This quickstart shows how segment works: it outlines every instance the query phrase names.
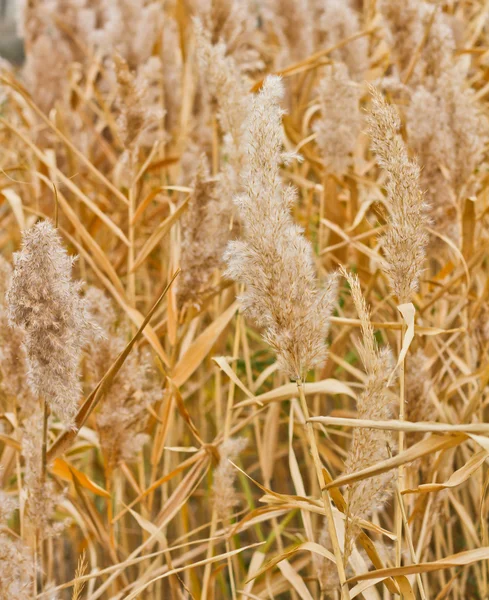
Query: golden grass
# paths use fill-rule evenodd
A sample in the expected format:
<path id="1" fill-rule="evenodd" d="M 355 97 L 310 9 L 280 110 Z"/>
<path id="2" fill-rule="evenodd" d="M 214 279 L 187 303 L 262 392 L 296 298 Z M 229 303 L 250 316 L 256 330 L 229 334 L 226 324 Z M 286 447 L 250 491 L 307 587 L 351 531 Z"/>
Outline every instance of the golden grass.
<path id="1" fill-rule="evenodd" d="M 12 351 L 4 295 L 8 274 L 0 264 L 0 599 L 249 599 L 481 599 L 489 597 L 488 467 L 489 303 L 489 205 L 487 168 L 488 4 L 471 0 L 435 3 L 409 0 L 401 12 L 394 0 L 345 2 L 354 26 L 322 21 L 310 1 L 297 1 L 292 24 L 282 2 L 258 3 L 215 0 L 207 12 L 198 2 L 176 0 L 164 8 L 156 2 L 138 36 L 156 36 L 148 51 L 122 44 L 103 50 L 72 20 L 56 18 L 47 29 L 33 7 L 29 10 L 25 68 L 0 71 L 0 254 L 10 265 L 26 231 L 42 218 L 54 223 L 69 255 L 78 255 L 72 278 L 84 280 L 81 297 L 94 285 L 110 300 L 119 337 L 99 376 L 89 357 L 103 355 L 100 337 L 86 343 L 80 365 L 82 396 L 75 398 L 74 428 L 50 413 L 52 398 L 31 398 L 19 342 Z M 50 536 L 33 524 L 32 456 L 39 452 L 41 488 L 50 490 Z M 339 268 L 355 274 L 367 308 L 351 293 L 355 280 L 341 276 L 332 316 L 325 311 L 312 320 L 324 282 Z M 222 256 L 228 240 L 245 240 L 250 250 L 261 249 L 265 264 L 242 263 L 230 280 Z M 282 76 L 284 115 L 272 111 L 280 93 L 265 101 L 271 74 Z M 59 61 L 43 63 L 39 38 L 52 34 Z M 302 364 L 300 346 L 310 332 L 316 345 Z M 343 92 L 331 95 L 332 76 L 340 63 Z M 451 81 L 437 71 L 438 44 L 443 50 Z M 39 418 L 40 444 L 33 449 L 29 423 Z M 426 97 L 426 113 L 413 114 L 411 101 Z M 310 246 L 314 252 L 311 271 L 298 252 Z M 303 160 L 285 160 L 274 140 L 290 153 L 299 152 Z M 280 250 L 276 233 L 290 236 L 290 248 Z M 288 215 L 288 182 L 298 190 Z M 342 95 L 352 113 L 350 131 L 342 109 Z M 130 13 L 141 21 L 150 2 Z M 360 76 L 354 75 L 354 60 L 366 63 Z M 271 112 L 256 116 L 261 98 Z M 128 452 L 108 452 L 122 440 Z M 395 29 L 396 17 L 407 24 L 404 32 Z M 329 346 L 326 363 L 315 360 Z M 231 200 L 244 193 L 237 211 Z M 253 310 L 240 311 L 243 297 Z M 293 32 L 312 31 L 310 40 Z M 392 124 L 399 114 L 399 138 Z"/>

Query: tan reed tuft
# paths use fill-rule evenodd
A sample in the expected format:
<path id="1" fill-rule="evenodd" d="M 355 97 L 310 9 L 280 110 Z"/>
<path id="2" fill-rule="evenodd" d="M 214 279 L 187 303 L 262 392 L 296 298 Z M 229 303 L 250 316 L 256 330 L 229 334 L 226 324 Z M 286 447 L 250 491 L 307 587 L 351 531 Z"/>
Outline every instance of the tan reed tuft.
<path id="1" fill-rule="evenodd" d="M 388 384 L 393 362 L 390 349 L 378 347 L 370 319 L 370 313 L 363 295 L 358 277 L 342 269 L 342 273 L 349 285 L 353 302 L 360 321 L 361 337 L 356 344 L 357 350 L 367 375 L 364 388 L 357 401 L 357 415 L 359 419 L 386 420 L 391 414 Z M 375 511 L 379 511 L 392 492 L 389 485 L 392 479 L 392 471 L 351 485 L 348 490 L 347 503 L 347 517 L 345 539 L 345 562 L 351 554 L 356 535 L 360 532 L 358 520 L 367 518 Z M 393 439 L 391 433 L 365 429 L 366 430 L 354 429 L 351 445 L 345 463 L 345 473 L 353 473 L 389 458 L 389 446 L 393 450 Z"/>
<path id="2" fill-rule="evenodd" d="M 336 278 L 333 274 L 326 281 L 323 289 L 317 287 L 311 246 L 290 216 L 290 208 L 295 198 L 294 190 L 283 185 L 279 173 L 280 162 L 290 158 L 282 152 L 281 110 L 278 104 L 283 92 L 279 78 L 269 77 L 254 102 L 247 122 L 249 166 L 243 175 L 244 193 L 235 199 L 243 225 L 243 240 L 231 242 L 226 252 L 227 276 L 245 284 L 245 290 L 241 298 L 242 309 L 264 330 L 264 337 L 276 352 L 280 366 L 292 380 L 300 379 L 312 368 L 323 363 L 326 357 L 325 339 L 329 328 L 329 317 L 333 309 L 336 295 Z"/>
<path id="3" fill-rule="evenodd" d="M 24 334 L 24 346 L 26 351 L 29 383 L 34 394 L 38 397 L 46 400 L 54 412 L 69 425 L 73 424 L 81 391 L 79 364 L 83 345 L 93 328 L 85 301 L 80 297 L 80 284 L 72 281 L 73 259 L 67 253 L 62 244 L 59 234 L 50 222 L 42 220 L 24 233 L 21 251 L 14 254 L 14 269 L 7 295 L 7 302 L 10 321 L 13 326 L 20 327 Z"/>
<path id="4" fill-rule="evenodd" d="M 375 88 L 371 88 L 372 100 L 372 107 L 368 117 L 371 146 L 380 167 L 385 170 L 388 178 L 386 186 L 389 217 L 387 232 L 382 236 L 381 242 L 385 257 L 384 268 L 393 291 L 401 304 L 407 302 L 418 289 L 420 277 L 423 271 L 428 237 L 426 229 L 430 222 L 427 213 L 428 209 L 419 185 L 420 171 L 418 166 L 408 155 L 406 147 L 398 131 L 400 127 L 400 120 L 394 108 L 388 105 L 382 96 Z"/>

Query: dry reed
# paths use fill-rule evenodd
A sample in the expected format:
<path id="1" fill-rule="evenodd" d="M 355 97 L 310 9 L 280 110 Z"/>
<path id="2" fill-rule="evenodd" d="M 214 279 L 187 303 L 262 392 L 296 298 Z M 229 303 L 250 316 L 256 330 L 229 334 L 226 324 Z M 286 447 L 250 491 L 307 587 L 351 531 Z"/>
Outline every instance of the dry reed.
<path id="1" fill-rule="evenodd" d="M 489 596 L 487 389 L 489 355 L 487 266 L 489 258 L 487 5 L 479 1 L 253 0 L 107 0 L 26 0 L 18 18 L 27 56 L 24 65 L 0 64 L 0 589 L 0 600 L 245 599 L 481 599 Z"/>

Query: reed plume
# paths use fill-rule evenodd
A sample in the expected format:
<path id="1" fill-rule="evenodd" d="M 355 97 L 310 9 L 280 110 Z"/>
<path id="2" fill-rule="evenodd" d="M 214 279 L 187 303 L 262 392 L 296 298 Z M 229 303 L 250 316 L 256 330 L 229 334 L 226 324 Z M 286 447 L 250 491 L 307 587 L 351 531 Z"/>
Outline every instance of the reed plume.
<path id="1" fill-rule="evenodd" d="M 1 376 L 0 389 L 4 397 L 4 409 L 8 410 L 13 402 L 19 408 L 19 415 L 24 416 L 30 414 L 35 404 L 35 399 L 27 382 L 27 370 L 26 357 L 24 349 L 24 334 L 19 327 L 10 325 L 6 300 L 6 292 L 10 284 L 12 272 L 12 266 L 0 256 L 0 372 Z"/>
<path id="2" fill-rule="evenodd" d="M 323 0 L 317 3 L 318 13 L 316 18 L 318 33 L 318 43 L 323 47 L 332 47 L 361 32 L 361 23 L 359 14 L 350 0 Z M 360 81 L 364 78 L 365 72 L 368 67 L 368 56 L 369 52 L 368 37 L 359 37 L 334 50 L 331 54 L 331 58 L 346 65 L 350 76 L 355 81 Z"/>
<path id="3" fill-rule="evenodd" d="M 265 21 L 277 38 L 280 49 L 275 59 L 276 68 L 283 68 L 286 64 L 304 59 L 312 53 L 315 41 L 314 4 L 312 0 L 266 0 L 263 11 Z"/>
<path id="4" fill-rule="evenodd" d="M 145 101 L 148 91 L 147 82 L 137 78 L 130 70 L 127 62 L 117 53 L 114 57 L 114 64 L 117 83 L 117 94 L 116 103 L 119 113 L 118 125 L 125 153 L 123 157 L 128 159 L 132 171 L 140 147 L 148 143 L 148 137 L 156 126 L 159 118 L 163 117 L 148 106 Z"/>
<path id="5" fill-rule="evenodd" d="M 74 259 L 68 255 L 56 230 L 49 221 L 41 221 L 23 233 L 22 250 L 14 254 L 14 269 L 7 295 L 7 301 L 10 323 L 23 331 L 28 371 L 28 381 L 34 395 L 45 400 L 57 416 L 69 425 L 73 425 L 81 390 L 79 364 L 83 346 L 93 328 L 85 301 L 80 296 L 80 283 L 72 281 L 72 270 Z"/>
<path id="6" fill-rule="evenodd" d="M 433 90 L 424 85 L 418 86 L 414 92 L 406 112 L 409 141 L 423 167 L 420 180 L 430 205 L 430 214 L 438 232 L 447 235 L 455 241 L 460 240 L 461 201 L 477 192 L 475 181 L 475 171 L 483 159 L 489 137 L 489 122 L 480 104 L 476 99 L 474 91 L 464 83 L 467 75 L 465 66 L 460 62 L 453 65 L 440 76 Z"/>
<path id="7" fill-rule="evenodd" d="M 222 204 L 222 199 L 218 196 L 219 190 L 216 178 L 210 178 L 207 158 L 203 154 L 200 159 L 193 185 L 193 191 L 186 214 L 182 221 L 182 236 L 180 266 L 182 272 L 178 280 L 177 296 L 179 307 L 190 302 L 198 307 L 207 294 L 211 291 L 213 274 L 222 263 L 222 254 L 229 238 L 229 213 Z"/>
<path id="8" fill-rule="evenodd" d="M 220 459 L 218 465 L 214 471 L 213 485 L 214 505 L 217 512 L 218 518 L 225 522 L 229 519 L 232 511 L 239 502 L 235 488 L 235 483 L 237 472 L 235 468 L 230 461 L 234 461 L 245 448 L 248 441 L 244 438 L 228 438 L 220 445 L 219 450 Z"/>
<path id="9" fill-rule="evenodd" d="M 318 288 L 311 245 L 291 218 L 290 208 L 295 199 L 295 190 L 283 185 L 279 172 L 281 162 L 290 158 L 282 152 L 282 111 L 278 105 L 283 93 L 283 87 L 278 77 L 268 76 L 262 89 L 254 100 L 247 123 L 247 148 L 249 165 L 243 176 L 244 193 L 235 199 L 243 225 L 242 239 L 230 243 L 225 255 L 228 276 L 247 286 L 240 299 L 243 309 L 264 331 L 264 338 L 276 352 L 280 367 L 294 380 L 301 379 L 308 370 L 323 363 L 326 357 L 326 338 L 329 327 L 329 317 L 333 309 L 336 295 L 336 276 L 329 276 L 323 288 Z"/>
<path id="10" fill-rule="evenodd" d="M 327 169 L 339 175 L 344 174 L 352 160 L 351 155 L 360 132 L 362 122 L 359 108 L 360 88 L 348 77 L 348 70 L 345 64 L 339 63 L 326 67 L 324 75 L 319 82 L 319 97 L 321 112 L 321 116 L 315 124 L 315 130 L 317 134 L 316 141 Z"/>
<path id="11" fill-rule="evenodd" d="M 205 29 L 200 21 L 196 18 L 194 25 L 197 47 L 197 52 L 203 80 L 210 94 L 212 102 L 216 102 L 218 107 L 217 116 L 224 136 L 221 158 L 222 162 L 220 179 L 219 192 L 225 202 L 224 197 L 228 198 L 231 207 L 233 195 L 239 192 L 240 180 L 240 175 L 247 159 L 246 153 L 244 149 L 246 132 L 245 125 L 250 105 L 249 84 L 232 56 L 227 54 L 227 46 L 221 41 L 213 45 L 210 33 Z"/>
<path id="12" fill-rule="evenodd" d="M 4 600 L 26 600 L 32 597 L 33 584 L 35 576 L 35 572 L 31 555 L 28 548 L 21 541 L 13 539 L 8 534 L 0 533 L 0 563 L 2 567 L 0 570 L 0 597 Z"/>
<path id="13" fill-rule="evenodd" d="M 386 199 L 389 212 L 387 232 L 380 238 L 385 257 L 384 268 L 393 291 L 400 304 L 408 302 L 419 287 L 419 279 L 422 274 L 428 237 L 426 229 L 429 224 L 428 209 L 419 186 L 420 172 L 418 165 L 410 159 L 404 142 L 398 132 L 400 128 L 400 120 L 394 108 L 386 103 L 383 97 L 375 88 L 371 87 L 372 107 L 368 117 L 369 131 L 371 139 L 371 146 L 379 165 L 387 174 Z"/>
<path id="14" fill-rule="evenodd" d="M 18 508 L 18 504 L 15 498 L 1 490 L 0 491 L 0 524 L 6 523 L 10 518 L 15 510 Z"/>
<path id="15" fill-rule="evenodd" d="M 361 323 L 361 340 L 357 342 L 357 350 L 367 374 L 364 390 L 357 400 L 357 414 L 359 419 L 385 420 L 391 415 L 388 385 L 392 362 L 390 350 L 386 348 L 379 348 L 376 341 L 373 327 L 371 323 L 369 311 L 362 293 L 360 283 L 357 276 L 348 273 L 342 268 L 342 273 L 347 280 L 350 287 L 352 298 Z M 351 485 L 348 491 L 348 506 L 345 539 L 345 563 L 350 555 L 355 538 L 359 531 L 358 520 L 366 518 L 373 512 L 380 509 L 391 493 L 389 484 L 393 476 L 391 471 L 381 475 L 368 478 Z M 375 430 L 354 428 L 351 445 L 345 464 L 345 473 L 353 473 L 388 458 L 388 444 L 393 445 L 393 438 L 389 433 Z"/>
<path id="16" fill-rule="evenodd" d="M 222 41 L 212 43 L 211 33 L 195 18 L 194 25 L 197 47 L 197 52 L 203 84 L 209 95 L 208 100 L 211 105 L 217 105 L 217 116 L 223 136 L 222 150 L 220 156 L 220 170 L 213 183 L 209 177 L 209 170 L 201 155 L 198 160 L 198 168 L 195 176 L 193 197 L 187 215 L 182 248 L 182 277 L 179 284 L 181 302 L 186 298 L 198 304 L 198 299 L 209 285 L 211 276 L 216 267 L 221 265 L 223 254 L 230 237 L 235 216 L 233 201 L 234 196 L 242 191 L 241 174 L 246 167 L 247 155 L 245 148 L 245 125 L 251 101 L 246 78 L 227 47 Z M 191 275 L 198 277 L 192 282 Z"/>
<path id="17" fill-rule="evenodd" d="M 133 350 L 127 359 L 109 388 L 102 404 L 96 414 L 96 426 L 105 460 L 110 472 L 122 461 L 132 462 L 149 437 L 145 432 L 149 415 L 148 408 L 161 397 L 161 387 L 155 376 L 150 352 L 146 350 Z M 87 359 L 87 366 L 92 384 L 97 384 L 103 377 L 125 347 L 129 338 L 130 327 L 117 323 L 117 317 L 110 301 L 99 289 L 91 287 L 87 292 L 86 298 L 95 322 L 104 335 L 90 350 Z"/>
<path id="18" fill-rule="evenodd" d="M 260 57 L 259 46 L 260 37 L 257 30 L 258 12 L 258 7 L 251 3 L 238 0 L 191 0 L 193 11 L 208 33 L 211 44 L 216 45 L 220 43 L 226 48 L 226 55 L 231 56 L 242 73 L 252 73 L 263 69 L 264 65 Z"/>
<path id="19" fill-rule="evenodd" d="M 454 25 L 450 17 L 433 4 L 422 0 L 409 0 L 399 3 L 382 0 L 379 6 L 383 19 L 387 35 L 387 40 L 395 58 L 398 78 L 409 82 L 410 87 L 422 84 L 434 88 L 438 79 L 443 72 L 451 66 L 456 45 L 454 31 Z"/>
<path id="20" fill-rule="evenodd" d="M 31 597 L 35 572 L 32 555 L 28 547 L 22 540 L 14 539 L 10 532 L 3 530 L 13 513 L 18 507 L 17 501 L 0 489 L 0 599 L 5 600 L 26 600 Z"/>
<path id="21" fill-rule="evenodd" d="M 430 402 L 429 395 L 429 391 L 433 384 L 427 366 L 430 360 L 420 348 L 417 351 L 413 352 L 410 358 L 406 374 L 407 385 L 406 388 L 406 420 L 413 422 L 421 422 L 432 421 L 436 415 L 435 406 Z M 420 436 L 415 434 L 410 435 L 412 443 L 419 440 Z"/>

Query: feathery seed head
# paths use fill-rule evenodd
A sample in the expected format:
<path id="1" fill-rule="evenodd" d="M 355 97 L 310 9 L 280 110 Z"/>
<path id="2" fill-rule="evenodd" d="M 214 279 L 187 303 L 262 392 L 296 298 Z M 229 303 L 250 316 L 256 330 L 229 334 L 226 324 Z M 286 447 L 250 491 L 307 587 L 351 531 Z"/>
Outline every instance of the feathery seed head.
<path id="1" fill-rule="evenodd" d="M 308 370 L 322 363 L 326 357 L 326 337 L 329 327 L 329 317 L 333 309 L 336 295 L 336 276 L 330 276 L 322 289 L 318 289 L 311 245 L 293 221 L 290 212 L 293 195 L 290 189 L 284 188 L 280 175 L 280 165 L 283 159 L 281 119 L 283 112 L 278 103 L 283 94 L 283 87 L 279 77 L 268 76 L 262 89 L 254 99 L 247 122 L 247 139 L 248 167 L 243 174 L 244 193 L 237 197 L 236 201 L 243 224 L 243 239 L 230 243 L 225 254 L 228 276 L 246 285 L 245 291 L 240 299 L 243 308 L 258 325 L 264 328 L 264 338 L 276 351 L 280 367 L 293 379 L 302 378 Z"/>
<path id="2" fill-rule="evenodd" d="M 213 490 L 215 507 L 219 518 L 224 521 L 228 519 L 233 508 L 237 505 L 239 501 L 236 494 L 235 483 L 237 473 L 230 461 L 234 461 L 239 454 L 245 449 L 248 441 L 244 438 L 228 438 L 223 442 L 219 448 L 220 460 L 218 466 L 214 471 Z"/>
<path id="3" fill-rule="evenodd" d="M 13 512 L 18 508 L 18 504 L 17 500 L 2 490 L 0 490 L 0 525 L 6 523 L 10 518 Z"/>
<path id="4" fill-rule="evenodd" d="M 28 548 L 22 541 L 12 539 L 8 534 L 0 533 L 0 598 L 7 600 L 27 600 L 32 597 L 32 590 L 35 573 L 35 569 L 31 554 Z"/>
<path id="5" fill-rule="evenodd" d="M 133 461 L 149 437 L 144 432 L 148 418 L 148 407 L 161 397 L 161 388 L 152 367 L 151 354 L 147 351 L 134 349 L 126 359 L 122 367 L 108 390 L 103 402 L 96 414 L 96 425 L 106 464 L 111 471 L 122 461 Z M 100 381 L 125 347 L 127 343 L 129 328 L 123 323 L 118 325 L 115 311 L 109 299 L 98 288 L 89 288 L 86 296 L 92 316 L 105 335 L 91 348 L 87 358 L 87 367 L 91 382 L 94 386 Z"/>
<path id="6" fill-rule="evenodd" d="M 87 339 L 88 332 L 94 328 L 87 310 L 86 303 L 80 296 L 80 284 L 73 282 L 71 273 L 74 259 L 69 256 L 63 246 L 59 234 L 50 222 L 42 221 L 24 232 L 21 251 L 14 254 L 14 270 L 6 297 L 11 325 L 19 327 L 24 335 L 24 345 L 27 361 L 29 383 L 34 394 L 45 399 L 58 417 L 72 425 L 76 412 L 81 389 L 79 377 L 79 362 L 83 345 Z"/>
<path id="7" fill-rule="evenodd" d="M 361 128 L 361 118 L 359 109 L 360 87 L 349 78 L 347 67 L 342 63 L 326 67 L 325 73 L 319 84 L 319 95 L 321 110 L 321 116 L 315 124 L 317 135 L 316 141 L 328 169 L 341 175 L 346 171 L 351 160 L 351 155 Z"/>
<path id="8" fill-rule="evenodd" d="M 365 387 L 357 402 L 357 417 L 372 420 L 384 420 L 390 417 L 388 386 L 388 382 L 392 368 L 392 358 L 389 349 L 379 349 L 376 342 L 368 308 L 362 293 L 358 277 L 342 269 L 342 273 L 349 283 L 352 298 L 361 323 L 362 339 L 356 344 L 367 374 Z M 392 477 L 391 472 L 360 481 L 351 485 L 348 496 L 348 518 L 345 536 L 345 557 L 350 555 L 353 543 L 358 531 L 358 520 L 366 517 L 374 510 L 380 508 L 390 494 L 389 483 Z M 393 445 L 392 437 L 389 433 L 373 430 L 355 428 L 345 467 L 346 473 L 352 473 L 388 458 L 387 443 Z"/>
<path id="9" fill-rule="evenodd" d="M 409 158 L 406 147 L 398 131 L 400 127 L 400 119 L 395 109 L 386 103 L 383 97 L 375 88 L 371 86 L 372 106 L 368 119 L 371 146 L 380 167 L 384 169 L 389 177 L 386 187 L 389 215 L 387 231 L 381 239 L 385 256 L 384 269 L 388 277 L 393 291 L 400 303 L 408 302 L 417 290 L 425 259 L 425 250 L 428 240 L 426 229 L 429 224 L 427 209 L 419 184 L 420 173 L 418 165 Z"/>
<path id="10" fill-rule="evenodd" d="M 220 190 L 219 181 L 210 177 L 208 163 L 205 155 L 201 155 L 194 180 L 192 197 L 189 202 L 188 210 L 182 220 L 182 237 L 180 267 L 182 271 L 177 283 L 177 293 L 178 303 L 180 307 L 189 301 L 198 306 L 204 297 L 211 291 L 212 277 L 217 267 L 221 265 L 223 252 L 228 241 L 230 214 L 218 194 Z"/>

